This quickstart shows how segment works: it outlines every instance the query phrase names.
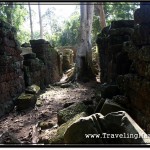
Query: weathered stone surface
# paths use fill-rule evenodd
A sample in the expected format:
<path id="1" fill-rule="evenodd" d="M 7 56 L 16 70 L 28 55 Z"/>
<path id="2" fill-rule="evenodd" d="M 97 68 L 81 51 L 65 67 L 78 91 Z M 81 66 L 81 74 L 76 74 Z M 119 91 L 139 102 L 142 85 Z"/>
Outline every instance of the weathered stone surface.
<path id="1" fill-rule="evenodd" d="M 82 117 L 86 117 L 88 115 L 84 112 L 82 112 L 76 115 L 65 123 L 60 126 L 57 130 L 57 133 L 55 137 L 49 138 L 48 143 L 51 144 L 63 144 L 64 142 L 64 135 L 66 131 L 71 125 Z"/>
<path id="2" fill-rule="evenodd" d="M 32 85 L 28 87 L 27 87 L 25 91 L 26 93 L 31 94 L 38 94 L 40 91 L 40 87 L 36 85 Z"/>
<path id="3" fill-rule="evenodd" d="M 41 89 L 44 89 L 46 85 L 46 68 L 43 62 L 37 58 L 33 59 L 29 59 L 24 61 L 23 64 L 24 62 L 24 66 L 23 71 L 24 69 L 25 85 L 28 86 L 32 86 L 30 85 L 35 84 L 39 86 L 40 86 Z"/>
<path id="4" fill-rule="evenodd" d="M 120 111 L 116 112 L 110 113 L 105 116 L 99 113 L 91 115 L 91 116 L 81 118 L 70 126 L 65 133 L 64 138 L 65 143 L 68 144 L 146 144 L 150 143 L 150 139 L 147 135 L 136 123 L 125 111 Z M 92 138 L 91 136 L 92 135 L 96 138 Z"/>
<path id="5" fill-rule="evenodd" d="M 108 141 L 109 143 L 124 144 L 146 144 L 150 143 L 150 139 L 147 135 L 136 123 L 127 113 L 123 111 L 118 111 L 120 112 L 115 112 L 108 114 L 104 117 L 104 121 L 102 121 L 103 130 L 108 133 L 114 134 L 117 133 L 121 135 L 123 137 L 124 135 L 124 138 L 118 137 L 113 140 L 111 136 L 109 140 Z M 143 138 L 146 137 L 148 138 Z"/>
<path id="6" fill-rule="evenodd" d="M 36 54 L 34 53 L 29 53 L 24 55 L 23 54 L 24 60 L 32 59 L 35 59 L 36 58 Z"/>
<path id="7" fill-rule="evenodd" d="M 23 65 L 22 60 L 23 62 L 23 57 L 19 55 L 21 54 L 20 46 L 17 40 L 16 39 L 16 32 L 11 25 L 4 22 L 5 21 L 0 20 L 0 96 L 0 105 L 1 103 L 0 110 L 0 116 L 4 115 L 5 113 L 9 113 L 13 108 L 16 97 L 22 93 L 25 87 L 24 82 L 24 75 L 22 69 L 23 69 Z"/>
<path id="8" fill-rule="evenodd" d="M 87 108 L 87 107 L 84 103 L 80 102 L 78 103 L 74 103 L 76 104 L 70 105 L 70 106 L 59 111 L 57 115 L 58 119 L 58 124 L 62 124 L 66 122 L 72 118 L 76 115 L 82 112 L 86 112 Z"/>
<path id="9" fill-rule="evenodd" d="M 114 45 L 110 45 L 109 47 L 109 51 L 112 52 L 113 56 L 114 55 L 118 53 L 122 50 L 123 46 L 122 44 L 116 44 Z"/>
<path id="10" fill-rule="evenodd" d="M 29 54 L 32 53 L 32 48 L 30 47 L 21 47 L 21 53 L 22 51 L 21 55 Z"/>
<path id="11" fill-rule="evenodd" d="M 121 35 L 123 36 L 117 35 L 118 36 L 115 35 L 111 36 L 111 34 L 108 38 L 109 44 L 112 45 L 121 44 L 126 41 L 130 41 L 130 35 Z"/>
<path id="12" fill-rule="evenodd" d="M 112 21 L 111 24 L 111 28 L 113 29 L 120 28 L 124 28 L 128 27 L 129 28 L 133 28 L 134 26 L 134 20 L 120 20 L 116 21 Z"/>
<path id="13" fill-rule="evenodd" d="M 147 79 L 150 80 L 150 66 L 149 62 L 140 61 L 136 61 L 134 62 L 133 62 L 132 66 L 134 69 L 134 70 L 138 75 Z"/>
<path id="14" fill-rule="evenodd" d="M 132 35 L 132 40 L 135 45 L 139 46 L 146 45 L 150 45 L 150 33 L 149 35 L 150 32 L 149 25 L 145 24 L 147 25 L 136 25 L 134 29 L 134 31 Z"/>
<path id="15" fill-rule="evenodd" d="M 149 62 L 150 62 L 150 46 L 142 46 L 142 47 L 138 52 L 138 59 L 142 61 Z"/>
<path id="16" fill-rule="evenodd" d="M 149 7 L 145 7 L 145 8 L 140 9 L 142 8 L 140 8 L 135 11 L 134 16 L 135 23 L 140 24 L 146 24 L 150 23 L 149 14 L 150 16 L 150 11 Z"/>
<path id="17" fill-rule="evenodd" d="M 115 36 L 118 35 L 116 36 L 121 35 L 119 36 L 130 35 L 131 36 L 133 34 L 134 30 L 133 28 L 128 28 L 120 27 L 122 28 L 111 29 L 110 28 L 109 33 L 111 36 Z"/>
<path id="18" fill-rule="evenodd" d="M 22 110 L 30 108 L 35 106 L 37 98 L 34 94 L 29 94 L 23 93 L 18 97 L 17 102 L 17 110 L 21 111 Z"/>
<path id="19" fill-rule="evenodd" d="M 119 87 L 118 89 L 117 85 L 103 84 L 101 86 L 101 96 L 104 98 L 111 98 L 116 95 L 119 95 L 120 94 Z"/>
<path id="20" fill-rule="evenodd" d="M 50 43 L 42 39 L 38 39 L 40 40 L 30 40 L 30 42 L 32 49 L 33 52 L 36 53 L 37 58 L 44 63 L 45 71 L 41 71 L 44 72 L 44 78 L 43 76 L 44 82 L 44 83 L 47 87 L 48 84 L 52 84 L 59 81 L 60 79 L 61 70 L 60 69 L 60 56 L 59 56 L 57 51 L 50 45 Z"/>
<path id="21" fill-rule="evenodd" d="M 87 117 L 83 117 L 78 120 L 71 125 L 67 130 L 65 133 L 64 138 L 65 145 L 66 144 L 103 144 L 103 139 L 99 138 L 86 138 L 86 134 L 102 134 L 103 131 L 102 131 L 101 127 L 98 122 L 99 122 L 100 119 L 104 117 L 102 114 L 98 113 Z"/>
<path id="22" fill-rule="evenodd" d="M 147 132 L 150 132 L 150 127 L 149 129 L 150 123 L 149 116 L 150 112 L 149 105 L 149 96 L 150 90 L 149 92 L 150 87 L 149 83 L 150 77 L 150 68 L 149 64 L 150 60 L 150 30 L 149 26 L 150 22 L 149 15 L 150 11 L 148 3 L 141 2 L 141 8 L 136 10 L 134 15 L 135 19 L 134 21 L 116 21 L 112 22 L 110 27 L 107 27 L 107 32 L 102 31 L 100 35 L 98 35 L 97 41 L 99 52 L 100 60 L 101 78 L 101 82 L 105 83 L 117 84 L 122 94 L 126 95 L 129 99 L 130 103 L 130 112 L 132 114 L 136 113 L 135 118 L 142 128 L 146 129 Z M 139 113 L 134 112 L 135 108 Z M 129 107 L 127 104 L 126 107 Z M 138 119 L 143 118 L 145 119 Z"/>
<path id="23" fill-rule="evenodd" d="M 112 100 L 108 99 L 107 98 L 103 105 L 100 111 L 101 114 L 103 115 L 107 115 L 109 113 L 119 111 L 125 111 L 125 108 L 124 108 L 114 101 L 113 102 L 113 98 Z"/>
<path id="24" fill-rule="evenodd" d="M 129 60 L 128 53 L 126 52 L 119 52 L 116 56 L 114 61 L 116 62 L 116 74 L 119 75 L 127 74 L 129 72 L 131 64 L 133 63 L 131 62 L 133 61 Z"/>
<path id="25" fill-rule="evenodd" d="M 127 52 L 123 51 L 123 43 L 131 40 L 132 35 L 134 32 L 134 28 L 133 30 L 134 25 L 134 21 L 132 20 L 120 20 L 116 21 L 112 21 L 111 26 L 108 28 L 106 33 L 102 30 L 101 34 L 98 35 L 97 41 L 99 53 L 100 71 L 100 75 L 101 83 L 106 83 L 104 82 L 116 84 L 116 80 L 118 75 L 121 74 L 125 74 L 129 72 L 130 64 L 131 66 L 131 61 L 129 60 Z"/>
<path id="26" fill-rule="evenodd" d="M 101 100 L 99 100 L 95 110 L 94 113 L 99 113 L 103 106 L 103 104 L 104 104 L 106 99 L 102 98 L 99 99 Z"/>
<path id="27" fill-rule="evenodd" d="M 150 111 L 149 106 L 150 89 L 150 84 L 149 80 L 144 79 L 136 75 L 130 74 L 128 74 L 124 76 L 119 76 L 118 80 L 118 84 L 121 90 L 124 91 L 125 94 L 128 95 L 133 106 L 138 109 L 143 113 L 148 115 Z"/>

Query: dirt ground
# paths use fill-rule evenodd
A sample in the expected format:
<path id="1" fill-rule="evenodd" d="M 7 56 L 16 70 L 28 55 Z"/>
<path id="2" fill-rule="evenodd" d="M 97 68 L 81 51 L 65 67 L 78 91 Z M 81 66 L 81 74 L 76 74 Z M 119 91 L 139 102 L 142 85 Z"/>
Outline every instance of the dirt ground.
<path id="1" fill-rule="evenodd" d="M 90 100 L 93 95 L 94 97 L 94 91 L 95 85 L 98 83 L 94 82 L 88 82 L 86 83 L 78 83 L 74 84 L 70 87 L 66 88 L 62 88 L 58 86 L 51 86 L 41 93 L 38 98 L 38 101 L 41 102 L 41 106 L 37 106 L 36 105 L 34 109 L 29 109 L 21 112 L 17 112 L 15 109 L 10 113 L 6 115 L 0 119 L 0 134 L 1 134 L 7 131 L 12 134 L 24 144 L 28 144 L 33 143 L 33 141 L 34 127 L 38 124 L 43 121 L 48 121 L 52 122 L 53 126 L 55 127 L 59 126 L 57 124 L 57 112 L 61 109 L 63 109 L 64 104 L 68 103 L 77 102 L 85 100 Z M 37 134 L 38 137 L 41 131 L 38 131 L 38 136 Z"/>

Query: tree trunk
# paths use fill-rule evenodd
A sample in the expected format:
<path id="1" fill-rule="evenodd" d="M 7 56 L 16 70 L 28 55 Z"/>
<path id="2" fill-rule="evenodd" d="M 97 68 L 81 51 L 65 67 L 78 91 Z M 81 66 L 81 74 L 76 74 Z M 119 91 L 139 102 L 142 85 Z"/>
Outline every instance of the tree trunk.
<path id="1" fill-rule="evenodd" d="M 92 66 L 92 57 L 91 46 L 92 48 L 91 41 L 91 34 L 92 28 L 93 16 L 94 6 L 92 2 L 88 3 L 88 6 L 86 2 L 81 2 L 80 9 L 81 16 L 80 21 L 80 41 L 79 46 L 77 52 L 77 56 L 76 60 L 77 66 L 77 79 L 80 80 L 88 80 L 93 78 L 94 76 L 94 75 L 91 68 Z"/>
<path id="2" fill-rule="evenodd" d="M 31 41 L 33 38 L 33 28 L 32 24 L 33 26 L 32 20 L 32 16 L 30 3 L 28 1 L 29 9 L 29 13 L 30 19 L 30 23 L 31 35 Z"/>
<path id="3" fill-rule="evenodd" d="M 105 27 L 106 27 L 106 22 L 104 9 L 103 4 L 103 2 L 99 2 L 99 6 L 100 16 L 100 25 L 102 29 Z"/>
<path id="4" fill-rule="evenodd" d="M 41 13 L 40 2 L 38 2 L 38 6 L 39 16 L 40 30 L 40 38 L 43 39 L 43 33 L 42 20 Z"/>

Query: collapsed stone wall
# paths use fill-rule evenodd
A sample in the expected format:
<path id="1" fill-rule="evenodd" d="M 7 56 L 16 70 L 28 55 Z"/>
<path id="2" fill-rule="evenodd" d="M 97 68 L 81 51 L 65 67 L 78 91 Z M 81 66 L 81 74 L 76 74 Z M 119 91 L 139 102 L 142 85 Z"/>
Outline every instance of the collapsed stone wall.
<path id="1" fill-rule="evenodd" d="M 138 124 L 148 133 L 150 133 L 150 99 L 149 101 L 150 93 L 150 40 L 149 36 L 150 30 L 149 31 L 150 23 L 149 15 L 150 13 L 150 9 L 148 5 L 141 4 L 140 8 L 135 11 L 134 16 L 134 21 L 113 21 L 110 27 L 106 27 L 98 37 L 97 42 L 99 50 L 100 56 L 101 78 L 102 83 L 104 82 L 116 84 L 124 95 L 128 97 L 130 101 L 130 110 L 131 114 Z M 132 23 L 131 27 L 125 25 Z M 124 34 L 128 32 L 128 35 Z M 123 36 L 117 36 L 121 34 Z M 127 28 L 123 28 L 126 26 Z"/>
<path id="2" fill-rule="evenodd" d="M 43 69 L 42 66 L 41 67 L 42 69 L 41 72 L 43 74 L 41 77 L 39 74 L 39 79 L 40 78 L 45 81 L 43 81 L 45 85 L 46 85 L 57 82 L 60 80 L 61 76 L 60 65 L 61 65 L 60 60 L 60 56 L 56 50 L 48 43 L 50 42 L 48 42 L 43 39 L 38 39 L 40 40 L 30 40 L 30 42 L 32 49 L 33 53 L 35 53 L 37 58 L 39 58 L 35 60 L 39 60 L 45 64 L 40 63 L 42 64 L 41 65 L 45 65 L 43 67 Z M 34 75 L 33 76 L 38 74 L 39 73 L 34 73 Z"/>
<path id="3" fill-rule="evenodd" d="M 134 21 L 132 20 L 121 20 L 119 21 L 113 21 L 111 22 L 111 26 L 109 26 L 103 29 L 103 31 L 98 35 L 97 42 L 98 47 L 99 51 L 100 67 L 100 75 L 101 83 L 107 82 L 112 83 L 116 83 L 117 74 L 118 75 L 124 74 L 128 73 L 131 62 L 129 60 L 126 52 L 123 52 L 123 44 L 125 41 L 129 41 L 131 38 L 131 34 L 133 33 Z"/>
<path id="4" fill-rule="evenodd" d="M 24 66 L 24 76 L 26 88 L 28 86 L 32 86 L 30 85 L 35 84 L 41 87 L 41 89 L 44 89 L 46 85 L 45 81 L 45 77 L 46 67 L 43 62 L 39 59 L 37 58 L 35 53 L 31 53 L 23 55 L 24 57 L 23 66 L 24 64 L 23 68 Z"/>
<path id="5" fill-rule="evenodd" d="M 128 54 L 130 60 L 132 60 L 132 64 L 130 69 L 131 71 L 127 74 L 118 78 L 118 84 L 121 90 L 130 98 L 131 104 L 135 113 L 135 118 L 140 125 L 145 129 L 147 133 L 150 133 L 150 104 L 149 106 L 150 100 L 149 101 L 150 93 L 150 37 L 149 39 L 150 35 L 149 36 L 150 31 L 149 26 L 150 28 L 150 18 L 149 20 L 150 9 L 149 5 L 141 5 L 141 7 L 135 11 L 134 16 L 135 23 L 134 31 L 132 35 L 132 38 L 130 42 L 125 43 L 125 50 Z"/>
<path id="6" fill-rule="evenodd" d="M 0 20 L 0 116 L 1 116 L 6 113 L 13 109 L 14 104 L 13 101 L 24 89 L 24 82 L 23 65 L 23 57 L 19 54 L 21 54 L 20 46 L 17 40 L 16 39 L 16 33 L 15 29 L 8 24 Z"/>

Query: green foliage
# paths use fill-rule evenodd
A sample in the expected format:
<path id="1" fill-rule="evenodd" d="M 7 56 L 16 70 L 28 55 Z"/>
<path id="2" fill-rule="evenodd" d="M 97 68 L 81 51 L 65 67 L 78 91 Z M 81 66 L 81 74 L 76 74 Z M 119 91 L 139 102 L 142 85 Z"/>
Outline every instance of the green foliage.
<path id="1" fill-rule="evenodd" d="M 80 20 L 80 15 L 77 11 L 75 12 L 71 15 L 70 19 L 64 22 L 64 26 L 61 34 L 58 39 L 58 45 L 65 46 L 74 45 L 78 43 L 79 37 Z"/>
<path id="2" fill-rule="evenodd" d="M 17 32 L 17 37 L 18 39 L 21 44 L 29 41 L 30 39 L 30 31 L 25 30 L 25 29 L 22 28 L 18 30 L 20 31 Z"/>
<path id="3" fill-rule="evenodd" d="M 133 15 L 135 10 L 139 7 L 139 2 L 105 2 L 104 5 L 104 9 L 106 16 L 106 21 L 108 26 L 112 20 L 119 20 L 123 19 L 125 20 L 129 20 L 133 19 Z"/>
<path id="4" fill-rule="evenodd" d="M 13 7 L 11 7 L 7 4 L 9 4 L 9 2 L 2 2 L 0 6 L 0 19 L 6 22 L 8 22 L 8 17 L 11 13 L 11 17 L 12 21 L 11 19 L 12 24 L 16 29 L 18 31 L 17 34 L 18 40 L 21 42 L 27 37 L 25 36 L 29 34 L 23 30 L 24 31 L 20 30 L 20 29 L 25 20 L 25 18 L 28 12 L 27 11 L 23 5 L 19 5 L 15 2 L 13 2 Z"/>
<path id="5" fill-rule="evenodd" d="M 77 9 L 63 24 L 62 26 L 60 22 L 59 23 L 60 18 L 56 15 L 55 9 L 52 7 L 46 10 L 45 14 L 42 16 L 44 33 L 43 34 L 45 39 L 52 42 L 54 45 L 59 46 L 64 46 L 75 45 L 79 42 L 80 32 L 80 16 L 79 9 L 79 5 Z M 7 22 L 8 20 L 8 14 L 10 15 L 11 13 L 12 20 L 12 24 L 17 30 L 17 36 L 20 43 L 28 42 L 30 39 L 30 30 L 29 28 L 27 29 L 22 26 L 25 21 L 25 19 L 29 19 L 29 13 L 27 9 L 28 7 L 24 5 L 21 5 L 16 2 L 13 2 L 13 9 L 10 8 L 12 7 L 8 7 L 9 2 L 0 2 L 0 19 L 1 19 Z M 135 10 L 139 6 L 139 2 L 104 2 L 104 9 L 106 16 L 106 21 L 108 26 L 112 20 L 129 19 L 133 19 L 133 14 Z M 94 14 L 93 19 L 92 39 L 92 43 L 94 44 L 98 33 L 101 31 L 100 24 L 99 19 L 100 21 L 99 12 Z M 39 31 L 34 31 L 34 39 L 38 39 L 40 37 L 39 35 Z"/>

